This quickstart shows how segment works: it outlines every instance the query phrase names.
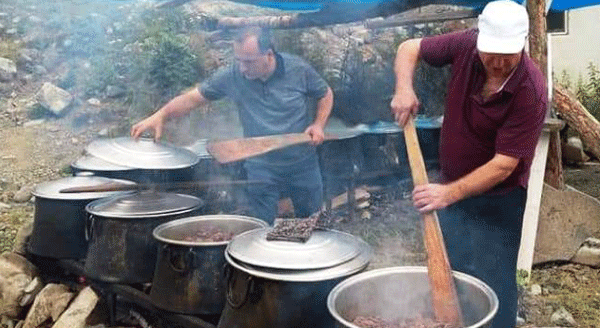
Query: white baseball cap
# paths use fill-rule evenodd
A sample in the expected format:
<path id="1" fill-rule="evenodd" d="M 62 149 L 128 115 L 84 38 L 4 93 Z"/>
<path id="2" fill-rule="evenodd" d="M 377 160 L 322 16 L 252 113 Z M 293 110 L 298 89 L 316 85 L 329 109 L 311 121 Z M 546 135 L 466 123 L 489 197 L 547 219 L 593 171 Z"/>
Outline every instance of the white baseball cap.
<path id="1" fill-rule="evenodd" d="M 477 50 L 488 53 L 511 54 L 519 53 L 524 49 L 525 43 L 529 28 L 529 19 L 525 7 L 510 0 L 500 0 L 489 2 L 478 17 L 478 26 L 479 32 L 477 40 Z"/>

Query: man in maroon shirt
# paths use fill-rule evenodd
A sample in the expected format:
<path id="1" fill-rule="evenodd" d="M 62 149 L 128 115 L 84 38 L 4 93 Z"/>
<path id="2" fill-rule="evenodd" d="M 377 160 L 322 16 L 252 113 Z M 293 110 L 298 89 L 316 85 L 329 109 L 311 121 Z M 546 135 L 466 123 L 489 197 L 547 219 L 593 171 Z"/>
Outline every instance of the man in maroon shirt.
<path id="1" fill-rule="evenodd" d="M 420 105 L 413 88 L 413 74 L 420 59 L 433 66 L 451 65 L 451 79 L 449 83 L 440 141 L 440 161 L 442 181 L 415 187 L 413 191 L 413 203 L 420 212 L 439 210 L 439 218 L 452 268 L 481 279 L 494 289 L 499 298 L 500 305 L 492 327 L 514 327 L 517 307 L 516 265 L 519 248 L 528 177 L 535 147 L 541 131 L 547 108 L 547 95 L 543 76 L 524 50 L 528 29 L 528 16 L 524 7 L 508 0 L 491 1 L 479 16 L 478 28 L 442 35 L 405 41 L 399 47 L 395 61 L 396 87 L 391 107 L 397 121 L 403 126 L 410 115 L 415 115 Z"/>

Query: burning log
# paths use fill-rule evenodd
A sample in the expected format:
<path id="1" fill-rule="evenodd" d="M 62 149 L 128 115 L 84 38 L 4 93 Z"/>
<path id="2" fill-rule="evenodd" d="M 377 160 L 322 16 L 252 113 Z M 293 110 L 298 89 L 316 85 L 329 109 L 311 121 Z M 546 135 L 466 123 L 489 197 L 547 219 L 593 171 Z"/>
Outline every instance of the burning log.
<path id="1" fill-rule="evenodd" d="M 600 124 L 575 97 L 567 89 L 557 84 L 554 88 L 554 100 L 557 109 L 561 117 L 566 121 L 569 126 L 574 128 L 578 132 L 583 143 L 586 149 L 590 152 L 598 159 L 600 159 Z"/>
<path id="2" fill-rule="evenodd" d="M 81 291 L 69 307 L 58 319 L 52 327 L 53 328 L 81 328 L 85 327 L 85 321 L 95 307 L 100 297 L 88 286 Z"/>

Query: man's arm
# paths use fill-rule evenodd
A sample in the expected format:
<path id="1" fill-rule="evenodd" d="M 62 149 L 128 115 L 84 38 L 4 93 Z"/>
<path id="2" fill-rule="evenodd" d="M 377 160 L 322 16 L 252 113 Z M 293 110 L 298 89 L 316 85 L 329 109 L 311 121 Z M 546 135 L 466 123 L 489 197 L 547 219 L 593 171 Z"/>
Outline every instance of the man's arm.
<path id="1" fill-rule="evenodd" d="M 451 204 L 471 196 L 477 195 L 489 190 L 509 177 L 519 163 L 519 159 L 517 158 L 500 154 L 496 154 L 491 160 L 468 174 L 457 180 L 447 184 L 428 184 L 415 187 L 413 191 L 413 202 L 416 208 L 421 212 L 427 212 L 443 208 Z"/>
<path id="2" fill-rule="evenodd" d="M 391 109 L 397 122 L 402 126 L 406 125 L 409 115 L 416 115 L 419 107 L 419 102 L 414 90 L 413 83 L 414 72 L 419 61 L 421 39 L 410 39 L 402 43 L 398 48 L 394 65 L 394 70 L 396 78 L 395 92 L 391 104 Z"/>
<path id="3" fill-rule="evenodd" d="M 319 100 L 317 104 L 316 115 L 315 121 L 304 132 L 307 133 L 311 136 L 311 144 L 316 145 L 321 144 L 324 140 L 324 128 L 331 113 L 333 105 L 333 93 L 330 87 L 327 87 L 326 94 L 321 98 Z"/>
<path id="4" fill-rule="evenodd" d="M 192 110 L 204 104 L 208 101 L 197 88 L 193 88 L 193 89 L 172 99 L 155 113 L 149 117 L 132 126 L 130 133 L 133 138 L 137 139 L 145 131 L 151 129 L 154 133 L 154 137 L 155 141 L 159 141 L 163 132 L 164 125 L 167 119 L 182 116 L 187 114 Z"/>

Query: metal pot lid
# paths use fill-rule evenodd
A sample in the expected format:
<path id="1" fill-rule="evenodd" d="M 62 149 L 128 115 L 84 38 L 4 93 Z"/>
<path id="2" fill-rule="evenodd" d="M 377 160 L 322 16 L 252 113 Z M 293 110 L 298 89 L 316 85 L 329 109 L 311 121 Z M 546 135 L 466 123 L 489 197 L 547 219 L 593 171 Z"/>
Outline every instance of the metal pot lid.
<path id="1" fill-rule="evenodd" d="M 225 258 L 227 262 L 235 268 L 245 272 L 256 277 L 279 281 L 300 282 L 309 282 L 329 280 L 348 276 L 361 271 L 368 265 L 373 255 L 373 250 L 367 243 L 357 238 L 359 253 L 356 257 L 339 265 L 323 269 L 303 270 L 282 270 L 267 268 L 257 267 L 246 264 L 232 258 L 229 252 L 230 243 L 225 252 Z"/>
<path id="2" fill-rule="evenodd" d="M 314 230 L 310 238 L 305 243 L 282 241 L 268 241 L 265 236 L 273 228 L 264 228 L 250 231 L 234 237 L 230 243 L 228 251 L 231 256 L 242 263 L 254 266 L 277 269 L 300 270 L 321 269 L 335 266 L 355 258 L 360 252 L 359 239 L 352 235 L 334 230 Z"/>
<path id="3" fill-rule="evenodd" d="M 87 174 L 83 173 L 76 176 L 63 178 L 56 180 L 42 183 L 37 185 L 32 192 L 34 196 L 48 199 L 71 200 L 89 200 L 102 198 L 117 195 L 123 195 L 124 191 L 100 192 L 65 193 L 60 193 L 60 191 L 67 188 L 82 187 L 88 187 L 111 183 L 119 183 L 135 185 L 137 183 L 128 180 L 116 179 L 94 176 L 91 173 Z"/>
<path id="4" fill-rule="evenodd" d="M 86 206 L 86 211 L 93 215 L 103 217 L 129 219 L 159 217 L 188 212 L 196 209 L 203 205 L 202 200 L 194 196 L 181 194 L 150 191 L 142 191 L 130 194 L 117 196 L 97 200 L 90 203 Z"/>
<path id="5" fill-rule="evenodd" d="M 187 149 L 178 147 L 168 144 L 154 142 L 151 138 L 141 138 L 137 141 L 129 137 L 122 137 L 111 139 L 101 139 L 93 141 L 86 147 L 86 151 L 91 155 L 113 164 L 142 169 L 178 169 L 191 167 L 199 162 L 199 156 Z"/>
<path id="6" fill-rule="evenodd" d="M 71 164 L 71 166 L 80 170 L 89 171 L 123 171 L 134 170 L 134 168 L 118 165 L 111 163 L 89 154 L 85 154 L 79 158 Z"/>

